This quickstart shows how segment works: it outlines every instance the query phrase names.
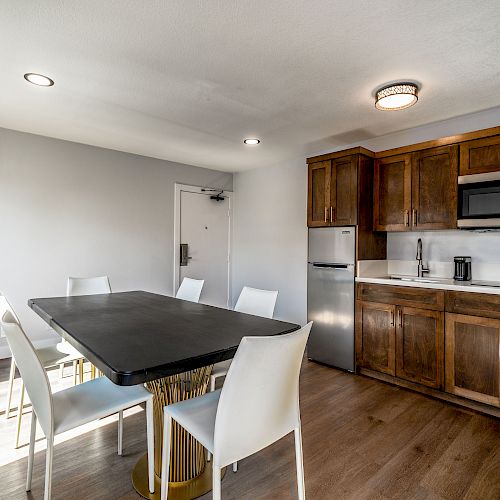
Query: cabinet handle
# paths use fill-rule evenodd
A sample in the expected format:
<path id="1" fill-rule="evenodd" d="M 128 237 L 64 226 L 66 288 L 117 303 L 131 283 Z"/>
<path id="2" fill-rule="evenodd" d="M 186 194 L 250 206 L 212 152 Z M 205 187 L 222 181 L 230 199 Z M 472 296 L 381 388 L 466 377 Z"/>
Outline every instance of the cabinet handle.
<path id="1" fill-rule="evenodd" d="M 405 226 L 409 226 L 409 212 L 408 210 L 404 210 L 404 222 Z"/>
<path id="2" fill-rule="evenodd" d="M 337 209 L 333 208 L 333 222 L 336 222 L 336 210 Z"/>
<path id="3" fill-rule="evenodd" d="M 400 328 L 402 328 L 403 327 L 402 314 L 401 310 L 399 308 L 398 310 L 398 323 Z"/>
<path id="4" fill-rule="evenodd" d="M 414 208 L 412 212 L 413 222 L 413 226 L 417 226 L 417 210 L 415 209 Z"/>
<path id="5" fill-rule="evenodd" d="M 327 217 L 328 209 L 329 208 L 325 207 L 324 216 L 324 222 L 327 223 Z"/>
<path id="6" fill-rule="evenodd" d="M 333 213 L 333 207 L 330 207 L 330 221 L 331 223 L 334 222 Z"/>
<path id="7" fill-rule="evenodd" d="M 391 311 L 391 326 L 395 326 L 394 319 L 394 311 Z"/>

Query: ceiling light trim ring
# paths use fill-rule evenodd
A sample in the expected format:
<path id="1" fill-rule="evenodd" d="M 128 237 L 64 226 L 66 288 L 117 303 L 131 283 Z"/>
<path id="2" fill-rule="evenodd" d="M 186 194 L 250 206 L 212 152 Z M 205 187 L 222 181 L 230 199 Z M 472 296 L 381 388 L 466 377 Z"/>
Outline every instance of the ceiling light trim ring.
<path id="1" fill-rule="evenodd" d="M 245 145 L 249 145 L 251 146 L 260 144 L 260 140 L 256 138 L 247 138 L 243 141 Z"/>
<path id="2" fill-rule="evenodd" d="M 24 78 L 28 83 L 39 86 L 44 87 L 50 87 L 54 85 L 54 80 L 49 77 L 46 76 L 41 74 L 32 72 L 27 72 L 29 73 L 24 74 Z M 37 79 L 40 79 L 40 81 L 33 81 Z M 35 79 L 31 78 L 35 76 Z"/>

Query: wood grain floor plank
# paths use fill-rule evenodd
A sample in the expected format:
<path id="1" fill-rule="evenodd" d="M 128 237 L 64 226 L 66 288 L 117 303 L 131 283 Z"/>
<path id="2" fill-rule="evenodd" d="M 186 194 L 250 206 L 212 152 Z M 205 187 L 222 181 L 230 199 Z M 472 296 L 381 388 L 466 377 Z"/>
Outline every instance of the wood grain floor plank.
<path id="1" fill-rule="evenodd" d="M 477 493 L 471 488 L 482 466 L 487 463 L 493 451 L 497 452 L 500 445 L 500 421 L 480 415 L 473 415 L 442 456 L 440 460 L 433 465 L 423 479 L 422 485 L 446 499 L 464 498 L 468 493 L 473 499 Z M 498 487 L 500 480 L 500 469 L 487 488 L 488 491 Z"/>

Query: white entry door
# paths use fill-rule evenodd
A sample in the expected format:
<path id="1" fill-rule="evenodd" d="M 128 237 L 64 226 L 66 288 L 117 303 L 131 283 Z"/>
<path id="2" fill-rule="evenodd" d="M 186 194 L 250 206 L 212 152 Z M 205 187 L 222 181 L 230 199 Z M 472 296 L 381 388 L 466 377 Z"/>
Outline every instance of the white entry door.
<path id="1" fill-rule="evenodd" d="M 180 231 L 179 236 L 180 244 L 187 245 L 187 258 L 181 262 L 181 252 L 180 247 L 176 253 L 178 267 L 178 286 L 184 277 L 206 280 L 199 301 L 205 304 L 221 307 L 228 307 L 229 289 L 230 227 L 231 201 L 230 196 L 223 194 L 223 201 L 218 201 L 210 198 L 218 192 L 203 192 L 198 188 L 180 187 Z"/>

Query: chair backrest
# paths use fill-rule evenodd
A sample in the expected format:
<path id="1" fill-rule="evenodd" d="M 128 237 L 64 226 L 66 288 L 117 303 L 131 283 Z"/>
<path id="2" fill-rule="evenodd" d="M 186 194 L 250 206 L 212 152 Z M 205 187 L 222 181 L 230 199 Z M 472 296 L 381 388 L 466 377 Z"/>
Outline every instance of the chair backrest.
<path id="1" fill-rule="evenodd" d="M 297 331 L 283 335 L 268 337 L 244 337 L 229 368 L 220 397 L 216 416 L 214 442 L 214 463 L 218 466 L 222 467 L 248 456 L 266 447 L 298 427 L 300 422 L 299 397 L 299 374 L 305 348 L 312 322 Z"/>
<path id="2" fill-rule="evenodd" d="M 0 319 L 2 318 L 5 313 L 5 312 L 9 311 L 13 316 L 17 323 L 21 324 L 20 323 L 19 319 L 12 308 L 10 304 L 4 295 L 0 291 Z M 0 335 L 1 337 L 5 336 L 1 327 L 0 330 Z"/>
<path id="3" fill-rule="evenodd" d="M 8 343 L 20 373 L 35 412 L 37 416 L 43 431 L 47 437 L 51 436 L 53 431 L 53 416 L 52 395 L 47 375 L 39 359 L 33 346 L 11 311 L 5 311 L 0 320 L 0 324 L 7 338 Z"/>
<path id="4" fill-rule="evenodd" d="M 278 294 L 278 291 L 272 291 L 257 289 L 245 286 L 242 290 L 235 306 L 233 310 L 240 312 L 268 318 L 273 318 L 274 310 Z"/>
<path id="5" fill-rule="evenodd" d="M 99 277 L 93 277 L 83 278 L 69 277 L 67 281 L 67 296 L 91 295 L 96 294 L 104 294 L 111 293 L 111 289 L 107 275 Z"/>
<path id="6" fill-rule="evenodd" d="M 199 280 L 185 277 L 182 282 L 178 289 L 176 294 L 176 298 L 193 302 L 199 302 L 199 300 L 202 290 L 204 284 L 204 280 Z"/>

